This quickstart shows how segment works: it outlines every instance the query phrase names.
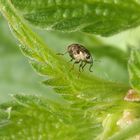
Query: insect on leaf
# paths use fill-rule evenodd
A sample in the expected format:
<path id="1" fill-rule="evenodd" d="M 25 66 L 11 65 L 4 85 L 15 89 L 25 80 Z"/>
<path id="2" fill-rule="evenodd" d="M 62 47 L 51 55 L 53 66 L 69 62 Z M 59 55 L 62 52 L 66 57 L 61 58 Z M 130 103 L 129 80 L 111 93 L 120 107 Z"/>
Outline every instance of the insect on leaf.
<path id="1" fill-rule="evenodd" d="M 69 70 L 72 66 L 66 62 L 62 57 L 58 56 L 47 46 L 46 45 L 35 33 L 31 31 L 27 25 L 23 22 L 23 19 L 16 14 L 16 11 L 13 6 L 9 1 L 5 2 L 6 1 L 1 0 L 1 10 L 2 12 L 6 17 L 9 22 L 10 25 L 13 32 L 19 40 L 23 45 L 20 47 L 24 54 L 30 58 L 30 61 L 33 66 L 37 71 L 39 73 L 42 75 L 47 75 L 53 78 L 59 78 L 61 75 L 61 79 L 65 81 L 65 86 L 66 86 L 70 87 L 68 89 L 72 92 L 69 92 L 69 97 L 70 97 L 72 93 L 76 98 L 84 98 L 91 99 L 96 97 L 100 98 L 102 94 L 102 98 L 109 98 L 105 96 L 106 92 L 109 95 L 107 96 L 111 95 L 118 99 L 123 96 L 122 92 L 124 95 L 128 88 L 127 86 L 110 82 L 106 81 L 105 81 L 94 76 L 90 76 L 86 74 L 82 74 L 79 79 L 77 76 L 79 71 L 74 71 L 70 72 Z M 61 89 L 66 89 L 66 87 L 60 87 L 64 85 L 61 81 L 62 85 L 60 86 L 54 86 L 54 88 L 61 91 Z M 117 97 L 113 92 L 111 91 L 115 91 L 116 94 L 117 92 Z M 7 16 L 7 15 L 11 15 L 12 16 Z M 104 101 L 106 100 L 108 99 L 104 99 Z"/>
<path id="2" fill-rule="evenodd" d="M 40 37 L 29 28 L 24 19 L 18 12 L 13 5 L 10 0 L 0 0 L 0 10 L 4 16 L 7 20 L 13 33 L 22 45 L 20 48 L 27 57 L 34 68 L 40 75 L 46 77 L 47 81 L 43 82 L 53 87 L 56 92 L 62 95 L 69 103 L 65 106 L 59 105 L 55 103 L 50 102 L 44 98 L 32 96 L 26 96 L 16 95 L 14 96 L 15 102 L 10 103 L 8 105 L 0 105 L 3 113 L 7 107 L 12 107 L 14 111 L 8 112 L 11 116 L 4 120 L 8 121 L 2 125 L 0 125 L 1 129 L 0 133 L 0 137 L 10 140 L 13 139 L 47 139 L 82 140 L 92 140 L 101 134 L 103 127 L 102 123 L 106 116 L 110 113 L 117 113 L 121 114 L 125 107 L 129 107 L 127 102 L 124 102 L 123 98 L 125 94 L 129 88 L 129 86 L 119 83 L 112 82 L 105 80 L 99 78 L 91 74 L 85 72 L 80 75 L 80 78 L 77 77 L 78 73 L 78 70 L 69 71 L 71 65 L 67 63 L 64 58 L 56 55 L 56 53 L 45 44 Z M 68 30 L 72 27 L 76 27 L 77 23 L 82 21 L 77 18 L 77 22 L 73 22 L 68 28 L 65 23 L 63 28 L 59 28 L 62 26 L 59 23 L 54 26 L 57 29 L 64 29 L 65 26 Z M 105 131 L 104 135 L 105 137 L 109 136 L 110 132 L 106 133 Z M 31 6 L 37 1 L 32 1 Z M 41 0 L 37 5 L 40 5 Z M 112 123 L 116 124 L 115 122 Z M 28 10 L 28 4 L 27 7 Z"/>

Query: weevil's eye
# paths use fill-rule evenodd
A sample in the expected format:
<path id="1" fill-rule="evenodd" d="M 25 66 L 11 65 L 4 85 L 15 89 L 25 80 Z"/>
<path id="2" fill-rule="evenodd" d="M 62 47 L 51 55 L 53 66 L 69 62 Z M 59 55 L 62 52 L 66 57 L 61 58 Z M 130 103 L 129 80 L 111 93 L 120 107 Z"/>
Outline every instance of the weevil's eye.
<path id="1" fill-rule="evenodd" d="M 77 54 L 81 53 L 80 52 L 80 50 L 77 50 Z"/>
<path id="2" fill-rule="evenodd" d="M 86 58 L 89 59 L 90 57 L 90 55 L 87 55 Z"/>

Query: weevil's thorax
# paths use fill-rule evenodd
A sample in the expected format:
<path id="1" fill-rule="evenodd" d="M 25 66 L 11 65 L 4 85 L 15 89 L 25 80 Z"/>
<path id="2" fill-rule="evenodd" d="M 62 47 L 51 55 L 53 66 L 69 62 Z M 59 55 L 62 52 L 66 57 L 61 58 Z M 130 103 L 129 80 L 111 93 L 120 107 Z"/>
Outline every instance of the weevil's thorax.
<path id="1" fill-rule="evenodd" d="M 90 54 L 90 52 L 83 46 L 79 44 L 72 44 L 68 46 L 68 52 L 71 58 L 75 59 L 77 61 L 83 61 L 88 63 L 92 63 L 93 62 L 92 57 Z"/>

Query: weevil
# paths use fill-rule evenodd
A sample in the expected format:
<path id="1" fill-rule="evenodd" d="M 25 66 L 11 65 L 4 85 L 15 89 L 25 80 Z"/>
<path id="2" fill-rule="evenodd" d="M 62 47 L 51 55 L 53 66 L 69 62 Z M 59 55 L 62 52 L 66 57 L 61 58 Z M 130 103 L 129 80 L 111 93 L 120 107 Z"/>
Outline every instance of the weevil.
<path id="1" fill-rule="evenodd" d="M 74 61 L 73 65 L 72 69 L 73 69 L 75 64 L 79 64 L 80 62 L 79 68 L 79 72 L 82 70 L 80 69 L 84 70 L 84 67 L 88 64 L 90 64 L 89 71 L 92 72 L 91 67 L 92 69 L 93 63 L 93 59 L 91 54 L 90 53 L 83 45 L 79 44 L 72 44 L 67 47 L 67 51 L 66 52 L 62 54 L 63 53 L 58 53 L 58 55 L 63 55 L 67 53 L 69 53 L 69 55 L 71 58 L 70 62 L 71 61 L 75 60 Z"/>

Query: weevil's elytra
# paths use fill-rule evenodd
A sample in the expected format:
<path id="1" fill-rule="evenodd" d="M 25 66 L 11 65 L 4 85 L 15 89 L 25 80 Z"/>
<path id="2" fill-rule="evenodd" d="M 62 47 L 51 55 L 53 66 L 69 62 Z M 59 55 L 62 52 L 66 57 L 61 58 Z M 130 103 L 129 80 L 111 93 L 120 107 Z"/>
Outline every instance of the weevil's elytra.
<path id="1" fill-rule="evenodd" d="M 83 45 L 77 44 L 72 44 L 68 46 L 67 51 L 68 52 L 70 57 L 72 58 L 71 61 L 74 60 L 75 60 L 75 61 L 73 65 L 74 68 L 74 64 L 78 63 L 80 63 L 79 67 L 79 71 L 81 71 L 81 69 L 83 70 L 86 65 L 86 64 L 90 64 L 89 71 L 92 72 L 91 69 L 91 68 L 93 64 L 93 59 L 90 53 Z"/>
<path id="2" fill-rule="evenodd" d="M 71 58 L 70 62 L 71 61 L 75 60 L 74 61 L 72 69 L 74 68 L 74 65 L 80 63 L 79 68 L 79 72 L 82 70 L 80 69 L 84 70 L 84 67 L 88 64 L 90 64 L 89 71 L 92 72 L 91 67 L 92 69 L 93 63 L 93 59 L 90 53 L 83 45 L 77 44 L 72 44 L 68 46 L 67 51 L 67 52 L 63 54 L 59 53 L 59 55 L 63 55 L 67 53 L 69 53 L 69 55 Z"/>

